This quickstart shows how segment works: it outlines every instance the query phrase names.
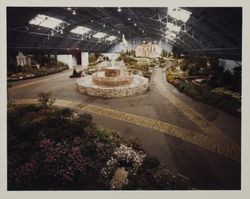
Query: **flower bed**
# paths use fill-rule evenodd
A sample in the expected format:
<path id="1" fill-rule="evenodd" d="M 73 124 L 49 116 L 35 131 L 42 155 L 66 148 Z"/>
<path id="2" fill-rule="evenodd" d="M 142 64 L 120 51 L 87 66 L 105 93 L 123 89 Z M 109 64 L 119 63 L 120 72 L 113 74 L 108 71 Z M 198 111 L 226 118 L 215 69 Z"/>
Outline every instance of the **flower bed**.
<path id="1" fill-rule="evenodd" d="M 8 81 L 14 81 L 26 79 L 32 78 L 39 77 L 43 76 L 60 72 L 64 70 L 68 69 L 68 66 L 64 65 L 52 67 L 42 67 L 38 69 L 39 68 L 24 68 L 22 72 L 14 73 L 10 74 L 7 78 Z"/>
<path id="2" fill-rule="evenodd" d="M 8 190 L 94 190 L 117 189 L 190 189 L 188 180 L 175 173 L 170 172 L 167 168 L 161 166 L 158 160 L 149 156 L 140 146 L 136 141 L 127 141 L 119 137 L 117 133 L 97 126 L 89 114 L 78 114 L 68 109 L 61 109 L 38 105 L 10 105 L 8 109 Z"/>
<path id="3" fill-rule="evenodd" d="M 241 97 L 235 93 L 233 92 L 226 91 L 224 88 L 220 88 L 214 89 L 204 84 L 201 83 L 207 81 L 202 81 L 198 84 L 191 79 L 195 79 L 200 78 L 196 76 L 187 78 L 183 77 L 183 75 L 178 76 L 178 73 L 174 73 L 169 69 L 168 68 L 167 75 L 167 81 L 173 85 L 179 90 L 192 97 L 203 102 L 214 106 L 224 111 L 239 117 L 241 116 L 241 110 L 240 112 L 241 104 Z"/>

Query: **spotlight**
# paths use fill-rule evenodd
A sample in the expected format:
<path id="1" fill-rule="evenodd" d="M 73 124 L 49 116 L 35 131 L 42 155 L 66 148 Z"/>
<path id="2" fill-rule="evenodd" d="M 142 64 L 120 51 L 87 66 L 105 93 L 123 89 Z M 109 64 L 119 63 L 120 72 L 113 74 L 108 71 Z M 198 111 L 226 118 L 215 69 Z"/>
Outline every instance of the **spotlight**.
<path id="1" fill-rule="evenodd" d="M 76 15 L 76 11 L 74 9 L 72 13 L 74 15 Z"/>
<path id="2" fill-rule="evenodd" d="M 137 25 L 135 22 L 134 24 L 135 28 Z"/>
<path id="3" fill-rule="evenodd" d="M 91 20 L 91 23 L 95 22 L 93 21 L 95 20 Z"/>
<path id="4" fill-rule="evenodd" d="M 107 27 L 105 26 L 107 25 L 103 24 L 103 28 Z"/>
<path id="5" fill-rule="evenodd" d="M 131 18 L 129 16 L 128 21 L 131 21 Z"/>
<path id="6" fill-rule="evenodd" d="M 67 10 L 72 10 L 72 8 L 68 7 Z"/>
<path id="7" fill-rule="evenodd" d="M 118 31 L 118 35 L 119 34 L 122 32 Z"/>
<path id="8" fill-rule="evenodd" d="M 117 11 L 120 12 L 122 11 L 121 7 L 118 7 Z"/>

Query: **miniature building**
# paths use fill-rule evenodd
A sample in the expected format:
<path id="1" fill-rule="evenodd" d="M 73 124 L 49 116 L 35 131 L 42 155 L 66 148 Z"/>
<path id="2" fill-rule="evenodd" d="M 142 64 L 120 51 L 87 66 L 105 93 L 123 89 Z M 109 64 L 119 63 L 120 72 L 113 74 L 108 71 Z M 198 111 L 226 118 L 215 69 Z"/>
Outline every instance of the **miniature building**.
<path id="1" fill-rule="evenodd" d="M 23 52 L 18 52 L 18 53 L 17 57 L 16 55 L 17 65 L 23 66 L 28 65 L 30 66 L 31 64 L 31 58 L 27 56 L 24 55 Z"/>

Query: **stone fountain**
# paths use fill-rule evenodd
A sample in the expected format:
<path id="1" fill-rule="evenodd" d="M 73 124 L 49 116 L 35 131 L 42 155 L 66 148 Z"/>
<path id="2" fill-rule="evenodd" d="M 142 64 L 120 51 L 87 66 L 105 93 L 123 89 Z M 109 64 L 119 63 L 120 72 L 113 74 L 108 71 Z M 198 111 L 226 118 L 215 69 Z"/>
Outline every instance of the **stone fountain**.
<path id="1" fill-rule="evenodd" d="M 149 86 L 148 79 L 141 76 L 130 73 L 125 69 L 121 69 L 119 66 L 114 66 L 114 62 L 112 62 L 111 67 L 107 67 L 102 71 L 96 72 L 89 76 L 84 77 L 77 79 L 76 83 L 77 89 L 80 93 L 86 94 L 92 96 L 96 96 L 106 98 L 114 98 L 119 97 L 132 96 L 137 94 L 146 92 Z"/>

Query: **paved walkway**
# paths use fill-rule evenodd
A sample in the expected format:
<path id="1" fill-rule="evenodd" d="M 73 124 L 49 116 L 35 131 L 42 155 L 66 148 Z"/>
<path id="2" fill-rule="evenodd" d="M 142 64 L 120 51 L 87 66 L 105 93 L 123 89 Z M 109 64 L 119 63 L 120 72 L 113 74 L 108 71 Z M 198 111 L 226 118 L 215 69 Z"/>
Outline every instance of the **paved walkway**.
<path id="1" fill-rule="evenodd" d="M 211 188 L 238 189 L 240 186 L 240 137 L 240 120 L 209 106 L 202 104 L 182 95 L 175 90 L 166 82 L 165 73 L 162 73 L 160 68 L 156 68 L 153 73 L 150 84 L 150 90 L 147 94 L 124 98 L 110 99 L 104 99 L 86 96 L 78 93 L 75 89 L 75 79 L 69 79 L 70 71 L 57 74 L 41 78 L 15 82 L 10 90 L 10 98 L 18 103 L 33 103 L 37 101 L 35 98 L 40 91 L 51 91 L 56 100 L 55 105 L 72 108 L 78 111 L 92 113 L 96 122 L 108 128 L 120 130 L 122 136 L 127 138 L 136 137 L 140 139 L 145 150 L 152 155 L 156 156 L 171 169 L 180 173 L 192 179 L 195 184 L 200 188 Z M 225 126 L 231 126 L 227 130 Z"/>
<path id="2" fill-rule="evenodd" d="M 137 115 L 124 112 L 118 111 L 111 109 L 89 104 L 79 103 L 71 101 L 57 99 L 54 105 L 62 107 L 70 108 L 81 111 L 85 111 L 91 113 L 114 119 L 119 120 L 143 127 L 150 128 L 155 130 L 175 137 L 199 146 L 200 147 L 212 151 L 229 158 L 233 160 L 240 161 L 240 155 L 239 146 L 235 142 L 220 131 L 215 127 L 207 122 L 201 115 L 199 119 L 203 122 L 206 122 L 209 127 L 217 130 L 218 135 L 213 133 L 212 136 L 206 135 L 191 131 L 190 130 L 173 125 L 172 124 L 149 118 Z M 18 104 L 22 104 L 37 103 L 37 99 L 20 99 L 15 101 Z M 237 147 L 236 150 L 232 147 Z"/>
<path id="3" fill-rule="evenodd" d="M 165 72 L 163 73 L 161 69 L 157 68 L 156 71 L 155 75 L 153 76 L 153 80 L 156 84 L 159 91 L 164 97 L 172 103 L 180 110 L 191 120 L 201 129 L 206 133 L 205 139 L 204 142 L 200 143 L 200 147 L 201 146 L 210 150 L 216 152 L 232 159 L 240 161 L 241 156 L 240 155 L 240 146 L 234 142 L 234 140 L 228 136 L 215 126 L 208 121 L 200 114 L 177 97 L 170 92 L 165 85 L 167 85 Z"/>

